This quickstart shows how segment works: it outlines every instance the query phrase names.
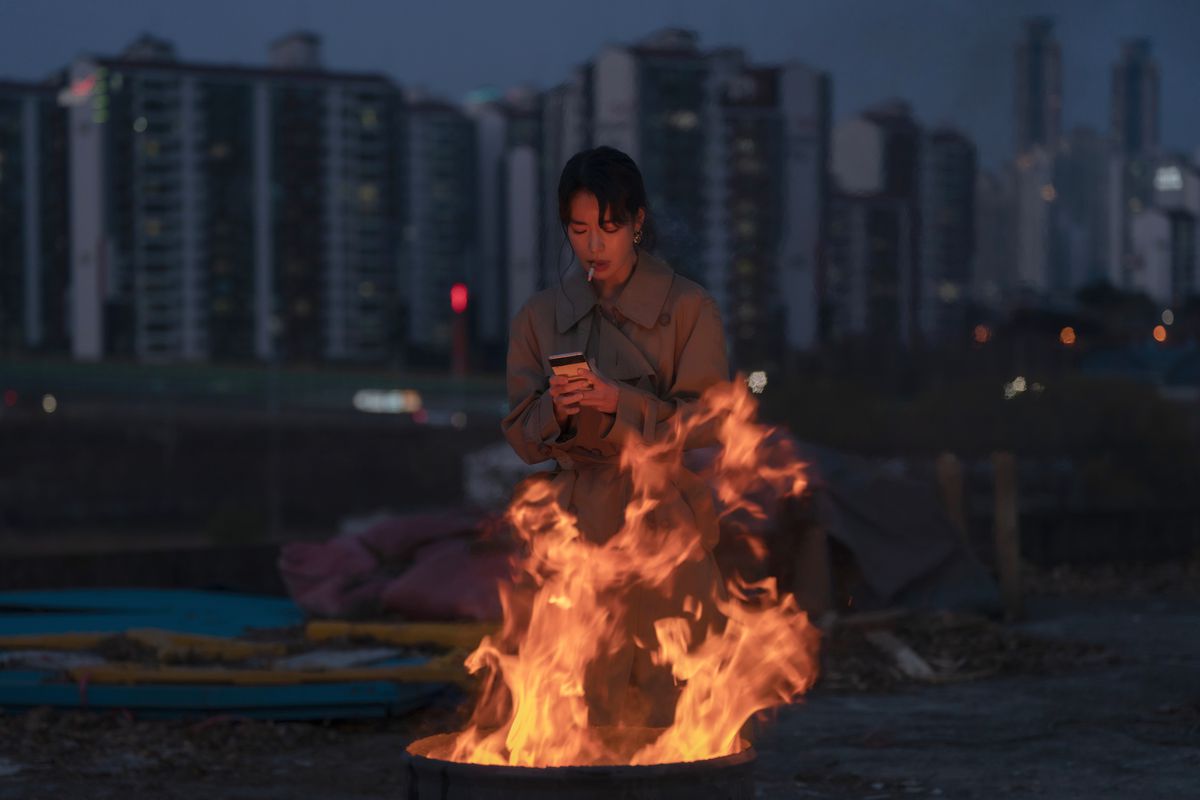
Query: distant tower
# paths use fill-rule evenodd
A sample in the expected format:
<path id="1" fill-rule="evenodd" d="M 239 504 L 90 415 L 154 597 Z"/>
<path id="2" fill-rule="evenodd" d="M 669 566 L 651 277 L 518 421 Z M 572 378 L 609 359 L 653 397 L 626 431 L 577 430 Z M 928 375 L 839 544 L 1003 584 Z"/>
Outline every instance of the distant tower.
<path id="1" fill-rule="evenodd" d="M 1053 34 L 1054 19 L 1047 17 L 1037 17 L 1026 20 L 1023 37 L 1016 47 L 1016 72 L 1015 145 L 1018 153 L 1026 152 L 1036 146 L 1052 149 L 1058 141 L 1061 129 L 1061 56 L 1060 47 Z"/>
<path id="2" fill-rule="evenodd" d="M 832 339 L 864 337 L 877 346 L 914 346 L 919 336 L 920 201 L 922 130 L 906 103 L 893 101 L 875 107 L 838 124 L 833 130 L 832 173 L 838 189 L 833 202 L 828 286 L 829 335 Z"/>
<path id="3" fill-rule="evenodd" d="M 1120 60 L 1114 65 L 1112 81 L 1112 135 L 1123 155 L 1132 156 L 1148 154 L 1156 150 L 1159 142 L 1159 77 L 1158 66 L 1151 54 L 1151 45 L 1148 39 L 1136 39 L 1124 43 Z"/>
<path id="4" fill-rule="evenodd" d="M 297 31 L 273 41 L 269 48 L 269 58 L 271 66 L 280 69 L 305 70 L 321 70 L 321 39 L 316 33 L 305 31 Z"/>

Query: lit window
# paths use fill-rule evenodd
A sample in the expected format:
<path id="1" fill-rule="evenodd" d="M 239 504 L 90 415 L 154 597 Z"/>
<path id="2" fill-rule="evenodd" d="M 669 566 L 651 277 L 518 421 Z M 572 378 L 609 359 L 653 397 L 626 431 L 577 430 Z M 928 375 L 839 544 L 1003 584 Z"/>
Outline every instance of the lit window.
<path id="1" fill-rule="evenodd" d="M 1155 174 L 1154 181 L 1155 188 L 1160 191 L 1175 191 L 1183 189 L 1183 177 L 1180 169 L 1176 166 L 1166 166 L 1158 169 Z"/>
<path id="2" fill-rule="evenodd" d="M 670 114 L 668 121 L 669 125 L 679 130 L 689 131 L 697 127 L 699 120 L 698 116 L 694 111 L 682 110 Z"/>
<path id="3" fill-rule="evenodd" d="M 937 289 L 939 299 L 945 303 L 953 303 L 957 301 L 961 294 L 960 288 L 957 284 L 950 282 L 942 282 Z"/>
<path id="4" fill-rule="evenodd" d="M 370 183 L 364 183 L 359 186 L 358 191 L 358 196 L 360 207 L 365 211 L 369 211 L 374 209 L 378 201 L 379 195 L 378 187 L 374 184 Z"/>

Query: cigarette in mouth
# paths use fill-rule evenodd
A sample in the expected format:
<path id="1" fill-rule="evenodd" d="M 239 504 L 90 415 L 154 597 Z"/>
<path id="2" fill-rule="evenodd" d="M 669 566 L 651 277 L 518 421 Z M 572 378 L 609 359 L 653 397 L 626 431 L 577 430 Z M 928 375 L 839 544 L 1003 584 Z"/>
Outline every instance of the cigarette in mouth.
<path id="1" fill-rule="evenodd" d="M 595 270 L 594 267 L 590 267 L 587 274 L 587 281 L 590 282 L 592 281 Z"/>

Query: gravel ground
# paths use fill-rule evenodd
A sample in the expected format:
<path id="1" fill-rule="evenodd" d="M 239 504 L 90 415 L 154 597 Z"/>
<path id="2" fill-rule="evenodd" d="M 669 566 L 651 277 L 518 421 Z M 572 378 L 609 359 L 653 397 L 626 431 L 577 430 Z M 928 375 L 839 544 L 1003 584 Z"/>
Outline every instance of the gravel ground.
<path id="1" fill-rule="evenodd" d="M 1108 573 L 1090 584 L 1086 576 L 1042 576 L 1025 622 L 1006 626 L 962 616 L 903 617 L 870 625 L 837 627 L 826 639 L 823 681 L 804 702 L 756 722 L 758 796 L 770 798 L 1171 798 L 1200 796 L 1200 589 L 1186 571 L 1167 581 L 1124 583 Z M 401 750 L 413 738 L 458 727 L 457 697 L 449 695 L 433 708 L 400 719 L 333 723 L 269 723 L 223 718 L 192 722 L 143 721 L 121 714 L 60 713 L 46 709 L 0 718 L 0 798 L 92 799 L 105 798 L 255 799 L 304 797 L 319 800 L 398 797 Z M 913 649 L 938 675 L 935 683 L 910 678 L 865 634 L 883 628 Z"/>

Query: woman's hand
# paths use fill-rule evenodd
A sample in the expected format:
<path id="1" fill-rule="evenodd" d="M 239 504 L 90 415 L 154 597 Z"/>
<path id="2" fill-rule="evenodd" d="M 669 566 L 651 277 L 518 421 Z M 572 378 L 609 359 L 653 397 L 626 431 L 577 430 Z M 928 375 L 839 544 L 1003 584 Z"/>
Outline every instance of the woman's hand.
<path id="1" fill-rule="evenodd" d="M 588 387 L 588 376 L 564 376 L 554 375 L 549 378 L 549 392 L 552 398 L 555 418 L 560 428 L 565 428 L 570 417 L 579 413 L 583 390 Z"/>
<path id="2" fill-rule="evenodd" d="M 605 377 L 598 372 L 594 363 L 589 360 L 589 365 L 591 369 L 590 382 L 590 388 L 583 391 L 579 402 L 580 406 L 592 408 L 604 413 L 616 414 L 619 395 L 618 385 Z"/>

